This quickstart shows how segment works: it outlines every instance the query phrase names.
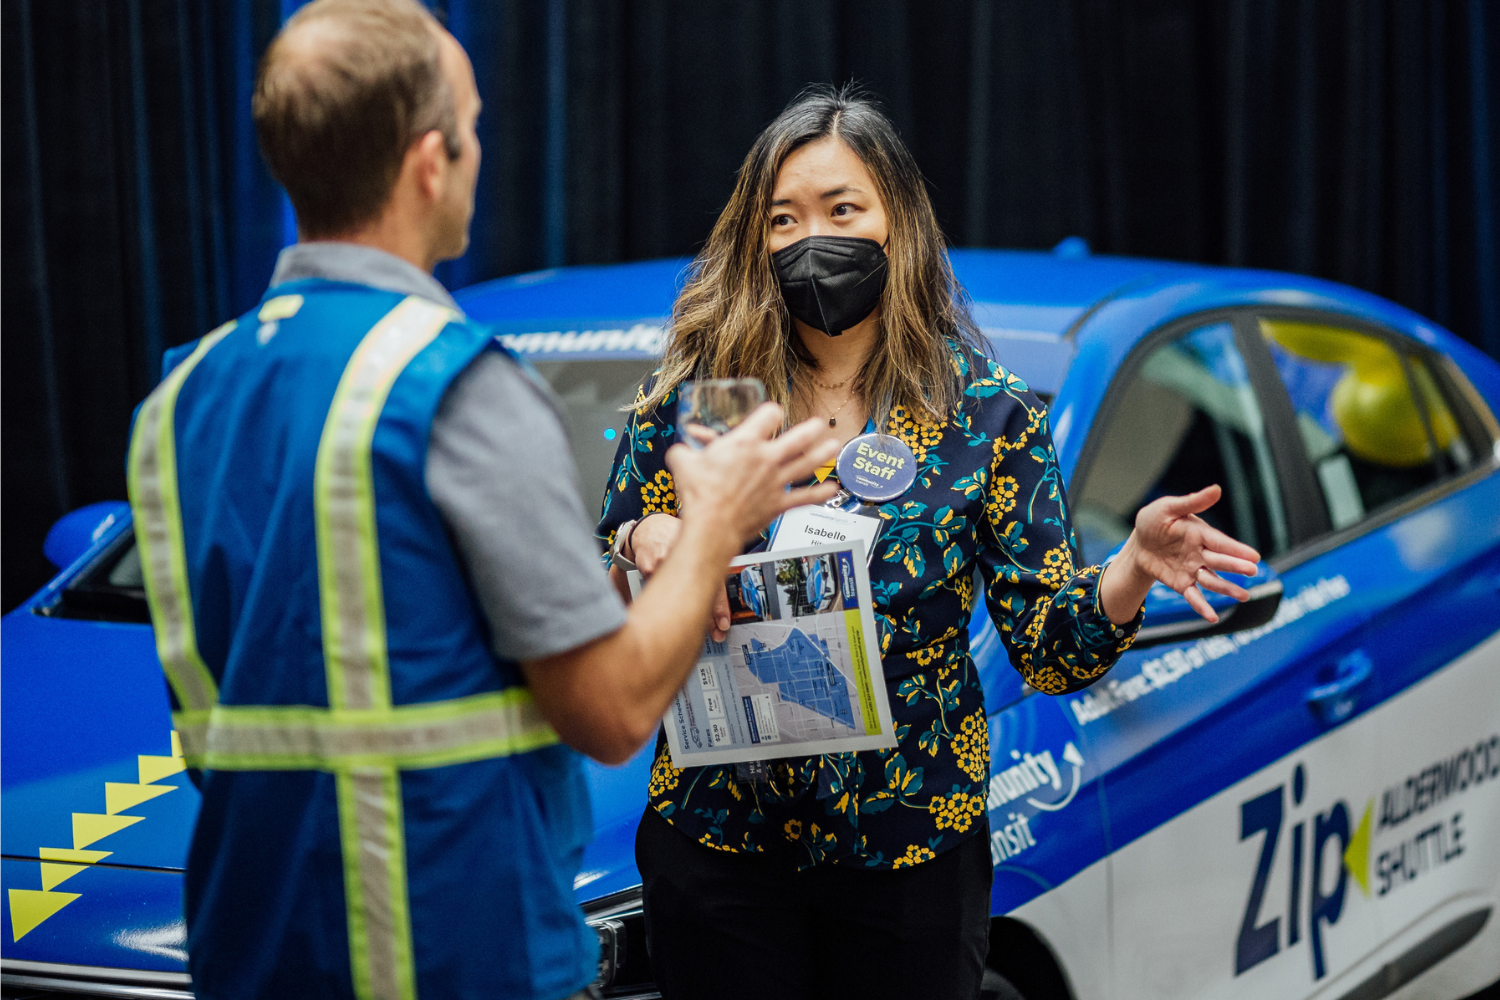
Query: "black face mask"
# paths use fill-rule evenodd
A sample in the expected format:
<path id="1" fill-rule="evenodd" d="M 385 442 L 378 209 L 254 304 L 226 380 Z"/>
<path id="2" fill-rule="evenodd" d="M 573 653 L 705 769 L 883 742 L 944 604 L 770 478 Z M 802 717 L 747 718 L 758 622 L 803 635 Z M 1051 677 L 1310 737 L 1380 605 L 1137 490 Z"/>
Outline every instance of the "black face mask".
<path id="1" fill-rule="evenodd" d="M 882 245 L 870 239 L 839 236 L 810 236 L 771 254 L 779 285 L 789 312 L 800 321 L 831 336 L 838 336 L 870 315 L 878 303 L 888 276 L 888 262 Z"/>

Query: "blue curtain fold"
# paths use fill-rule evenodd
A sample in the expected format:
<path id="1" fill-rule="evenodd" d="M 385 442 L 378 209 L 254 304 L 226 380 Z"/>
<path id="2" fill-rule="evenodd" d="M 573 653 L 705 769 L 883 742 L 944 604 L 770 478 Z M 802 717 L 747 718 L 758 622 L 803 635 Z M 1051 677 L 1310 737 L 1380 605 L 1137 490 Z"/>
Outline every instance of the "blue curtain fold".
<path id="1" fill-rule="evenodd" d="M 1098 251 L 1301 271 L 1365 287 L 1418 310 L 1500 357 L 1500 228 L 1496 158 L 1499 13 L 1489 0 L 1137 0 L 714 0 L 432 0 L 433 8 L 471 53 L 485 109 L 478 128 L 485 153 L 469 252 L 437 273 L 452 288 L 523 270 L 691 253 L 702 243 L 754 135 L 804 84 L 858 79 L 883 100 L 926 174 L 940 220 L 956 245 L 1047 247 L 1072 234 Z M 155 381 L 162 349 L 194 338 L 259 298 L 279 249 L 295 235 L 284 197 L 261 164 L 248 111 L 256 61 L 279 25 L 303 0 L 0 0 L 0 90 L 4 189 L 3 376 L 3 605 L 8 610 L 50 576 L 40 543 L 51 522 L 70 507 L 124 495 L 123 464 L 131 409 Z"/>

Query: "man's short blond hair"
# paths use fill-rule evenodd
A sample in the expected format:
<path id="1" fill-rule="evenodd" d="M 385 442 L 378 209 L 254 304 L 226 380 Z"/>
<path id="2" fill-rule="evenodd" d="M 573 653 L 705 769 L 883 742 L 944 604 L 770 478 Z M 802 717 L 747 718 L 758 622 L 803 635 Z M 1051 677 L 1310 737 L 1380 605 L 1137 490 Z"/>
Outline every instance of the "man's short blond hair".
<path id="1" fill-rule="evenodd" d="M 456 158 L 461 152 L 453 90 L 441 69 L 438 22 L 417 0 L 315 0 L 295 13 L 273 40 L 260 63 L 251 107 L 260 148 L 273 176 L 288 191 L 304 238 L 336 237 L 378 217 L 389 198 L 411 144 L 433 129 L 442 132 L 449 157 Z"/>

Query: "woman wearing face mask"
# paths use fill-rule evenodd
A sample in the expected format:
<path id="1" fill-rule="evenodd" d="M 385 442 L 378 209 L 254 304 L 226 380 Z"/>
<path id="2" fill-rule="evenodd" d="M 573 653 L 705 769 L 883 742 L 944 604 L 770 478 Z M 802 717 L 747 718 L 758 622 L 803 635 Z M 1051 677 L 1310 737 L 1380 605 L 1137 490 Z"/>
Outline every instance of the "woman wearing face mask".
<path id="1" fill-rule="evenodd" d="M 1044 406 L 1022 381 L 980 353 L 980 336 L 954 277 L 917 166 L 885 117 L 863 97 L 818 88 L 795 100 L 754 142 L 731 196 L 675 305 L 663 367 L 644 384 L 618 452 L 598 534 L 617 554 L 649 574 L 669 552 L 678 530 L 675 493 L 662 459 L 675 427 L 678 384 L 692 378 L 755 376 L 794 421 L 826 417 L 828 436 L 844 441 L 878 427 L 906 442 L 918 461 L 918 477 L 876 546 L 870 570 L 881 650 L 899 745 L 892 750 L 770 761 L 768 775 L 753 781 L 734 766 L 677 769 L 660 737 L 637 844 L 652 964 L 667 1000 L 703 997 L 975 997 L 987 951 L 991 865 L 984 805 L 990 755 L 982 691 L 967 647 L 977 568 L 985 603 L 1014 664 L 1033 688 L 1057 696 L 1097 680 L 1133 641 L 1152 580 L 1161 579 L 1212 616 L 1196 586 L 1245 597 L 1213 571 L 1253 572 L 1257 554 L 1193 517 L 1217 499 L 1217 488 L 1150 504 L 1109 571 L 1079 566 Z M 727 601 L 709 626 L 717 639 L 729 626 Z"/>

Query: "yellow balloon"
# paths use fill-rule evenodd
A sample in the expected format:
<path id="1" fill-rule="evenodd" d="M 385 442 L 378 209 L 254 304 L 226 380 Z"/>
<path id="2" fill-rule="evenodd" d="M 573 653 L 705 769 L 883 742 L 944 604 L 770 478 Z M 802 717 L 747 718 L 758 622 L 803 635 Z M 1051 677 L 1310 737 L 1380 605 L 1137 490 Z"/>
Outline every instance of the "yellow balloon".
<path id="1" fill-rule="evenodd" d="M 1379 339 L 1355 332 L 1317 324 L 1276 320 L 1262 320 L 1261 324 L 1264 334 L 1292 353 L 1305 359 L 1328 364 L 1344 364 L 1357 366 L 1379 366 L 1384 362 L 1399 364 L 1390 348 Z"/>
<path id="2" fill-rule="evenodd" d="M 1330 410 L 1350 453 L 1369 462 L 1394 467 L 1412 467 L 1431 461 L 1434 453 L 1418 405 L 1400 360 L 1393 349 L 1381 339 L 1352 331 L 1309 323 L 1261 320 L 1262 333 L 1294 355 L 1317 363 L 1345 365 L 1346 370 L 1330 395 Z M 1447 449 L 1458 433 L 1457 424 L 1424 366 L 1413 358 L 1411 365 L 1439 448 Z"/>

